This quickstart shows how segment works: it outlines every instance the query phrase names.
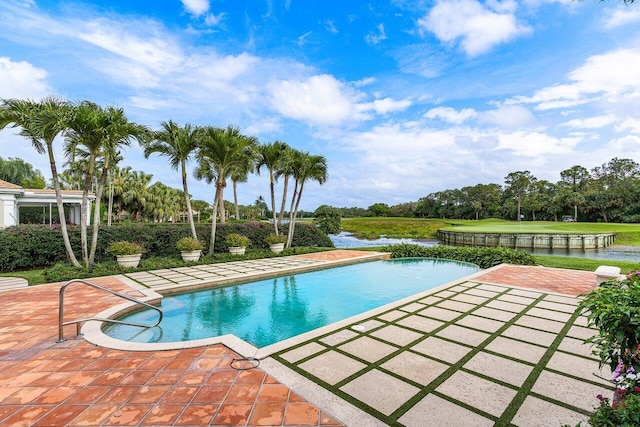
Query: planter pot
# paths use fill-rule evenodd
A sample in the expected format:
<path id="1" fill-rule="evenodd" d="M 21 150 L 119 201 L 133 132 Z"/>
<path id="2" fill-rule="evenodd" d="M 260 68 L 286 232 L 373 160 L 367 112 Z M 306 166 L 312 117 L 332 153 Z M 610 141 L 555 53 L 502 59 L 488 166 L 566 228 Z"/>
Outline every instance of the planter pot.
<path id="1" fill-rule="evenodd" d="M 269 245 L 270 249 L 273 253 L 281 253 L 284 249 L 284 243 L 274 243 L 276 244 L 271 244 Z"/>
<path id="2" fill-rule="evenodd" d="M 183 261 L 188 262 L 193 262 L 198 261 L 201 255 L 201 250 L 196 250 L 194 251 L 181 251 L 181 254 Z"/>
<path id="3" fill-rule="evenodd" d="M 138 266 L 141 258 L 141 254 L 135 254 L 133 255 L 118 255 L 116 256 L 118 264 L 123 267 L 129 268 L 133 267 L 134 268 Z"/>
<path id="4" fill-rule="evenodd" d="M 233 255 L 244 255 L 246 250 L 246 247 L 229 247 L 229 252 Z"/>

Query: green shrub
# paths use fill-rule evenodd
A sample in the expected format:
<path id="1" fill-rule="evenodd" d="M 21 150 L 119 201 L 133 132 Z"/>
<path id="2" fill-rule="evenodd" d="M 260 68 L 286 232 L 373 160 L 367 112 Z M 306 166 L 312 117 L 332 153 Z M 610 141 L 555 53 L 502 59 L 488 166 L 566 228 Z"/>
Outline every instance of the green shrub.
<path id="1" fill-rule="evenodd" d="M 413 244 L 398 244 L 384 247 L 383 250 L 391 253 L 393 258 L 414 257 L 424 257 L 455 260 L 472 263 L 477 265 L 482 268 L 488 268 L 503 263 L 519 265 L 536 265 L 534 257 L 530 254 L 524 251 L 501 247 L 470 247 L 438 245 L 430 247 L 426 247 Z"/>
<path id="2" fill-rule="evenodd" d="M 640 393 L 634 392 L 623 397 L 621 401 L 614 405 L 611 405 L 609 399 L 598 396 L 601 404 L 596 409 L 589 419 L 589 424 L 593 427 L 608 427 L 612 426 L 619 427 L 635 427 L 640 426 Z"/>
<path id="3" fill-rule="evenodd" d="M 236 233 L 231 233 L 227 235 L 226 234 L 225 240 L 228 246 L 231 247 L 245 247 L 249 245 L 250 241 L 251 240 L 247 237 Z"/>
<path id="4" fill-rule="evenodd" d="M 176 248 L 180 251 L 186 251 L 184 252 L 202 250 L 203 246 L 201 242 L 197 240 L 192 237 L 185 237 L 181 239 L 176 243 Z"/>
<path id="5" fill-rule="evenodd" d="M 107 252 L 112 255 L 119 256 L 142 254 L 143 250 L 142 246 L 134 242 L 124 241 L 118 241 L 110 244 L 108 248 Z"/>
<path id="6" fill-rule="evenodd" d="M 271 233 L 265 238 L 265 242 L 269 245 L 276 244 L 285 243 L 287 238 L 285 235 L 276 235 L 275 233 Z"/>
<path id="7" fill-rule="evenodd" d="M 326 205 L 320 205 L 314 212 L 313 217 L 314 215 L 313 223 L 324 232 L 328 234 L 336 234 L 341 232 L 341 218 L 342 214 L 340 209 Z"/>

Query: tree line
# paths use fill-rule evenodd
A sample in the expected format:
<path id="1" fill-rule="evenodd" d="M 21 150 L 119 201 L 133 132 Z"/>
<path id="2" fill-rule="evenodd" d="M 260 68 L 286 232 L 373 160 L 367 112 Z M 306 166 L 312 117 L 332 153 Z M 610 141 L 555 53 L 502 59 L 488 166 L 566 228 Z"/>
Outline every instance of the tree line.
<path id="1" fill-rule="evenodd" d="M 208 249 L 213 253 L 218 215 L 222 224 L 227 220 L 224 193 L 229 178 L 233 183 L 236 217 L 238 217 L 237 184 L 246 181 L 249 174 L 265 169 L 269 172 L 272 218 L 275 235 L 281 233 L 289 187 L 293 185 L 289 208 L 287 247 L 291 246 L 299 207 L 305 184 L 312 180 L 322 184 L 328 179 L 326 157 L 297 150 L 280 141 L 262 144 L 254 137 L 243 135 L 238 128 L 230 125 L 225 128 L 210 126 L 179 125 L 171 120 L 162 122 L 159 130 L 152 130 L 146 126 L 130 121 L 122 108 L 104 107 L 89 101 L 72 102 L 51 96 L 38 101 L 11 99 L 2 99 L 0 105 L 0 130 L 7 127 L 20 128 L 19 134 L 27 139 L 38 153 L 48 155 L 60 226 L 68 258 L 75 267 L 81 266 L 70 244 L 61 192 L 63 186 L 76 185 L 82 192 L 81 215 L 81 240 L 82 262 L 86 268 L 94 264 L 100 220 L 100 204 L 108 186 L 110 194 L 118 194 L 116 198 L 110 198 L 109 203 L 127 203 L 134 217 L 151 210 L 156 221 L 174 213 L 168 206 L 179 206 L 175 201 L 179 194 L 163 184 L 157 185 L 153 193 L 144 192 L 151 179 L 150 175 L 116 166 L 123 159 L 121 150 L 135 142 L 143 148 L 146 159 L 155 154 L 166 158 L 171 168 L 181 174 L 183 187 L 182 194 L 192 236 L 197 239 L 188 184 L 188 162 L 195 159 L 194 177 L 214 185 L 211 241 Z M 66 169 L 59 173 L 53 145 L 58 135 L 62 136 Z M 284 183 L 280 214 L 276 217 L 275 184 L 281 177 Z M 90 241 L 88 232 L 89 192 L 94 192 L 96 197 Z M 122 183 L 122 191 L 118 193 L 118 178 Z M 110 220 L 113 209 L 110 205 L 108 209 Z M 151 194 L 148 198 L 140 195 Z"/>
<path id="2" fill-rule="evenodd" d="M 376 203 L 366 208 L 340 208 L 343 217 L 368 216 L 388 216 L 434 218 L 467 219 L 501 218 L 511 220 L 538 220 L 557 221 L 567 214 L 574 220 L 597 222 L 623 222 L 640 223 L 640 164 L 631 159 L 614 158 L 609 161 L 591 169 L 576 165 L 560 172 L 560 178 L 556 183 L 537 178 L 528 170 L 511 172 L 504 179 L 504 184 L 479 184 L 435 192 L 421 198 L 417 201 L 390 206 L 383 203 Z"/>

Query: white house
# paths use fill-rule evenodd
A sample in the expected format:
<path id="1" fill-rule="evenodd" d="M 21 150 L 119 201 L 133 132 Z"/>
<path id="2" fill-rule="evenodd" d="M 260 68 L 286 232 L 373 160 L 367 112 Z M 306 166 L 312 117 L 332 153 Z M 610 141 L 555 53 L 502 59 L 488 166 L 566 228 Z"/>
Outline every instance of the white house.
<path id="1" fill-rule="evenodd" d="M 19 212 L 21 207 L 42 207 L 47 208 L 49 225 L 59 222 L 58 215 L 52 216 L 52 207 L 56 208 L 56 199 L 54 190 L 42 189 L 27 189 L 15 184 L 0 180 L 0 228 L 5 228 L 19 224 Z M 68 210 L 67 222 L 74 224 L 80 224 L 81 218 L 81 213 L 82 191 L 70 190 L 62 190 L 62 198 L 63 204 Z M 89 193 L 89 203 L 91 204 L 95 199 L 95 195 Z"/>

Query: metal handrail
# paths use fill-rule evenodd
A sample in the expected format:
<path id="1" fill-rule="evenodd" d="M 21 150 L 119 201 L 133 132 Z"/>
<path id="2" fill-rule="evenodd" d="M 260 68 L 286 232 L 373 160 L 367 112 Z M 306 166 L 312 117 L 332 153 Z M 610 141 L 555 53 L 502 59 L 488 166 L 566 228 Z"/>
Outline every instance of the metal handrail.
<path id="1" fill-rule="evenodd" d="M 66 340 L 64 337 L 64 326 L 72 324 L 77 324 L 77 336 L 80 336 L 81 323 L 92 320 L 115 323 L 138 327 L 147 328 L 158 326 L 162 320 L 163 316 L 163 313 L 161 309 L 152 305 L 135 299 L 129 296 L 109 289 L 85 280 L 79 279 L 74 279 L 66 283 L 61 287 L 59 295 L 59 334 L 58 343 Z M 159 315 L 158 321 L 154 324 L 150 325 L 144 324 L 97 317 L 83 318 L 72 321 L 64 322 L 64 294 L 66 287 L 74 283 L 81 283 L 107 292 L 111 294 L 151 309 L 158 311 Z"/>

